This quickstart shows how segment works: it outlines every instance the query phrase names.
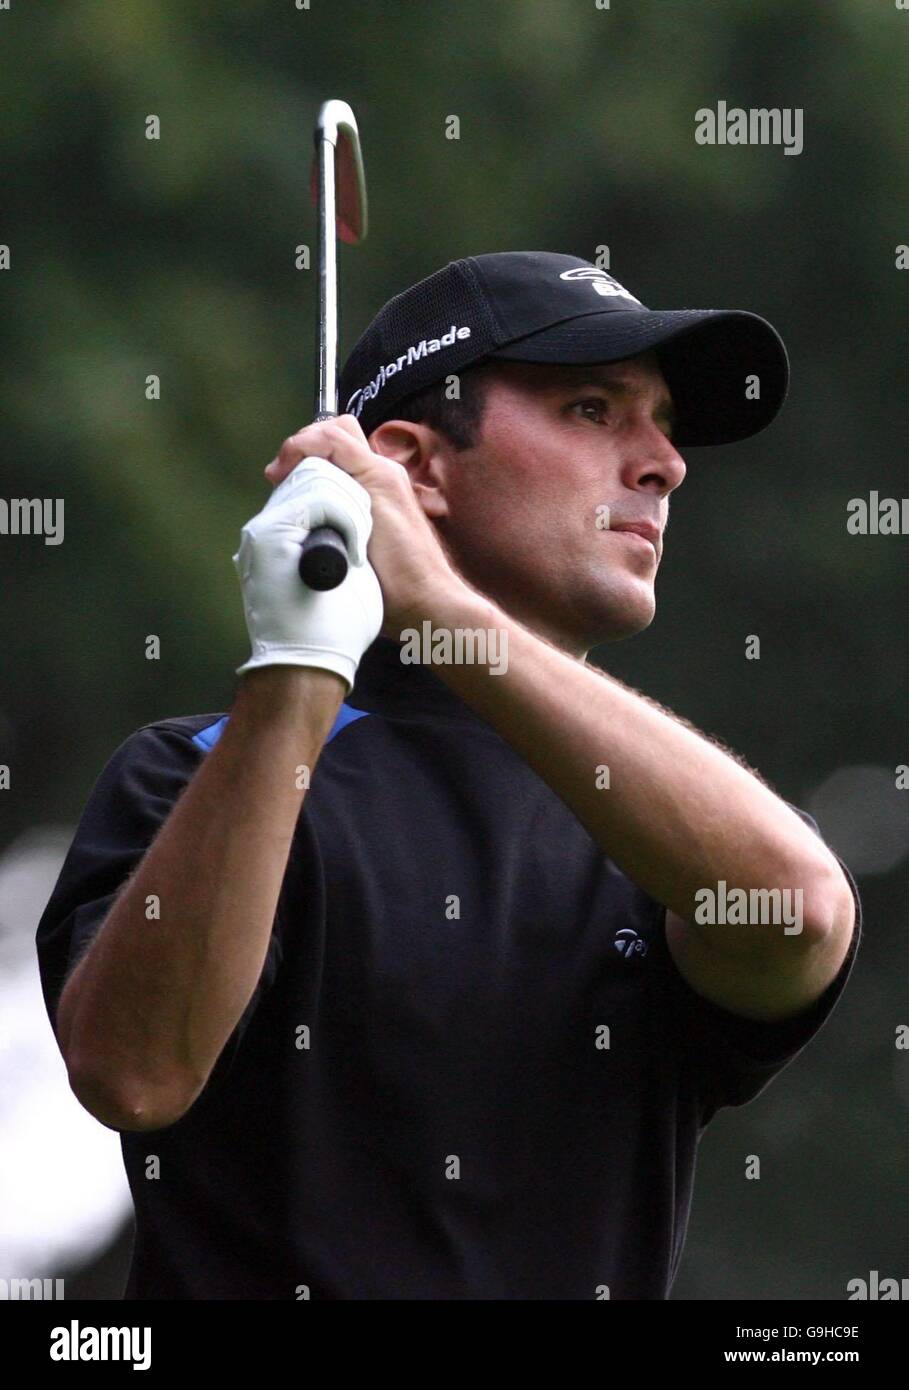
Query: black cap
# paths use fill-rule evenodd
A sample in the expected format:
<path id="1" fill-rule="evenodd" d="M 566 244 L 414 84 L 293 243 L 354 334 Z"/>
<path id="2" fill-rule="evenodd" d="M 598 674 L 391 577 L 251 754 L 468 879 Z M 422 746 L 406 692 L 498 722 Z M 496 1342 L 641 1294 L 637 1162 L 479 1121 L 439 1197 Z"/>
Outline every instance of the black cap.
<path id="1" fill-rule="evenodd" d="M 746 438 L 768 425 L 780 409 L 788 387 L 788 359 L 782 339 L 773 327 L 759 315 L 739 310 L 649 310 L 607 272 L 580 258 L 553 252 L 495 252 L 456 260 L 389 300 L 353 347 L 339 378 L 339 412 L 356 415 L 367 435 L 410 395 L 487 358 L 572 364 L 610 363 L 655 349 L 677 413 L 674 442 L 680 446 L 714 445 Z"/>

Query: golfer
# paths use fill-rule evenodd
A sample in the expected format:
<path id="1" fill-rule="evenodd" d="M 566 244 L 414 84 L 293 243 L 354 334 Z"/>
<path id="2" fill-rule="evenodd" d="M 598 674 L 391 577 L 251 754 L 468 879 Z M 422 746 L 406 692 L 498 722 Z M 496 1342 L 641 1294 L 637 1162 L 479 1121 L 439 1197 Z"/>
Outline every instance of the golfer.
<path id="1" fill-rule="evenodd" d="M 94 788 L 37 934 L 45 999 L 76 1097 L 120 1137 L 137 1219 L 127 1299 L 666 1299 L 683 1250 L 699 1136 L 718 1108 L 750 1101 L 820 1028 L 841 995 L 857 949 L 861 912 L 853 880 L 807 814 L 789 805 L 734 753 L 609 674 L 608 646 L 650 624 L 671 495 L 685 480 L 684 446 L 731 443 L 767 426 L 786 396 L 788 364 L 780 337 L 760 316 L 738 311 L 651 311 L 602 269 L 570 255 L 513 251 L 458 259 L 388 302 L 357 343 L 341 374 L 340 415 L 289 436 L 265 471 L 276 490 L 243 530 L 236 560 L 252 647 L 229 713 L 162 719 L 134 733 L 114 753 Z M 309 529 L 326 523 L 344 536 L 352 563 L 339 588 L 314 594 L 298 578 L 299 548 Z"/>

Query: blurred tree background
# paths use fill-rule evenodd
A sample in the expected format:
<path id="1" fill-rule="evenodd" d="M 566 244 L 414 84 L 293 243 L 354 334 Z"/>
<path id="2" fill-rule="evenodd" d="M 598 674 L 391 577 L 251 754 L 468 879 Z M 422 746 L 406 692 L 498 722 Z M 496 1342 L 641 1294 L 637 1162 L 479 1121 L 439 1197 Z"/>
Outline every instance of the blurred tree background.
<path id="1" fill-rule="evenodd" d="M 897 247 L 909 241 L 909 139 L 905 104 L 909 16 L 890 0 L 615 0 L 604 10 L 593 0 L 310 0 L 246 0 L 75 0 L 39 8 L 14 0 L 0 14 L 0 242 L 11 249 L 1 283 L 2 496 L 65 499 L 65 544 L 0 535 L 3 604 L 0 761 L 12 767 L 12 786 L 0 795 L 0 851 L 12 852 L 39 826 L 73 827 L 102 764 L 133 730 L 160 717 L 227 710 L 247 642 L 232 559 L 241 526 L 268 494 L 261 468 L 311 413 L 316 280 L 295 266 L 296 246 L 317 244 L 307 179 L 313 121 L 322 99 L 348 99 L 360 120 L 370 198 L 371 236 L 360 250 L 342 249 L 342 352 L 389 296 L 462 254 L 534 247 L 592 257 L 608 245 L 612 272 L 651 307 L 742 307 L 764 314 L 782 331 L 792 358 L 792 393 L 779 421 L 756 439 L 718 450 L 688 450 L 689 478 L 674 498 L 654 624 L 643 636 L 597 654 L 608 669 L 736 748 L 789 800 L 811 811 L 860 879 L 867 926 L 853 982 L 820 1039 L 751 1106 L 721 1112 L 703 1137 L 688 1243 L 673 1298 L 844 1298 L 847 1279 L 869 1273 L 909 1276 L 904 1190 L 909 1061 L 893 1044 L 897 1025 L 908 1022 L 909 792 L 895 788 L 895 767 L 907 761 L 906 536 L 852 536 L 845 530 L 849 498 L 906 494 L 906 272 L 897 268 Z M 803 109 L 805 150 L 696 144 L 695 111 L 728 105 Z M 121 1258 L 72 1286 L 118 1297 Z M 744 1181 L 745 1154 L 762 1155 L 764 1179 Z M 761 661 L 745 660 L 747 635 L 761 636 Z M 146 635 L 161 636 L 161 660 L 146 660 Z M 161 400 L 146 400 L 147 376 L 161 377 Z M 460 117 L 460 140 L 445 138 L 448 116 Z M 160 117 L 160 140 L 145 138 L 150 114 Z"/>

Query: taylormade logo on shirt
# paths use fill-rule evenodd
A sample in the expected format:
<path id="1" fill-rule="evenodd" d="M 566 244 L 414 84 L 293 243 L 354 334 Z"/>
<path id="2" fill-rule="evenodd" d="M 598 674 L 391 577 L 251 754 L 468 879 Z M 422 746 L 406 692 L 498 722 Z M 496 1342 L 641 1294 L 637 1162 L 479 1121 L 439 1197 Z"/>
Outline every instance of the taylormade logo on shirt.
<path id="1" fill-rule="evenodd" d="M 388 379 L 400 371 L 425 357 L 442 349 L 453 346 L 456 341 L 466 339 L 472 335 L 469 327 L 452 325 L 448 331 L 439 338 L 423 338 L 419 343 L 410 346 L 393 361 L 382 366 L 374 379 L 366 387 L 356 389 L 347 402 L 346 412 L 359 416 L 365 402 L 375 398 L 387 383 Z"/>

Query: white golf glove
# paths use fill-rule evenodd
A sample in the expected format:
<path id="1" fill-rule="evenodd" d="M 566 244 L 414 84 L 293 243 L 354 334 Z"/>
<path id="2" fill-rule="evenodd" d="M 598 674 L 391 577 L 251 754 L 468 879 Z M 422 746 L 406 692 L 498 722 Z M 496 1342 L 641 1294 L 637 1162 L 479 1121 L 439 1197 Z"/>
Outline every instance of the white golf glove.
<path id="1" fill-rule="evenodd" d="M 272 494 L 261 511 L 242 528 L 239 552 L 232 557 L 240 579 L 247 627 L 252 645 L 252 657 L 236 671 L 238 675 L 270 664 L 316 667 L 339 674 L 351 689 L 360 658 L 381 631 L 384 604 L 378 579 L 366 556 L 372 524 L 370 494 L 361 484 L 330 462 L 315 457 L 302 460 Z M 347 576 L 336 589 L 318 592 L 308 588 L 299 577 L 300 546 L 310 530 L 328 524 L 344 537 L 350 561 Z"/>

